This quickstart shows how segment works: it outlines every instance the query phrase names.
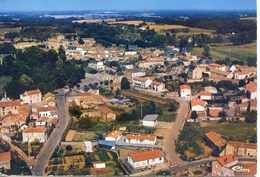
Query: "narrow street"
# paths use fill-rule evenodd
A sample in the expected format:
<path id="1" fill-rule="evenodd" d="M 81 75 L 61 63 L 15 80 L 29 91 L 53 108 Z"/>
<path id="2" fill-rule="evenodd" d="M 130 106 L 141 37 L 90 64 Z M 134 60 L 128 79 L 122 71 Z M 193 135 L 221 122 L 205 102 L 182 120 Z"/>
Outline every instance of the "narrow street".
<path id="1" fill-rule="evenodd" d="M 34 167 L 32 171 L 34 177 L 35 176 L 44 176 L 45 174 L 45 169 L 51 156 L 54 151 L 56 146 L 57 146 L 60 141 L 62 134 L 66 128 L 68 123 L 67 109 L 66 102 L 64 95 L 64 93 L 57 93 L 56 96 L 57 107 L 59 111 L 60 120 L 53 132 L 51 136 L 50 136 L 48 140 L 44 145 L 40 152 L 36 158 L 36 162 Z"/>
<path id="2" fill-rule="evenodd" d="M 186 100 L 178 99 L 179 98 L 175 99 L 180 105 L 176 119 L 174 123 L 170 129 L 167 137 L 164 137 L 164 144 L 163 149 L 166 153 L 166 157 L 167 157 L 169 163 L 169 167 L 179 165 L 187 164 L 188 162 L 181 160 L 178 156 L 175 151 L 175 142 L 179 141 L 178 140 L 178 137 L 179 131 L 182 125 L 184 124 L 185 118 L 187 116 L 189 108 L 188 102 Z"/>

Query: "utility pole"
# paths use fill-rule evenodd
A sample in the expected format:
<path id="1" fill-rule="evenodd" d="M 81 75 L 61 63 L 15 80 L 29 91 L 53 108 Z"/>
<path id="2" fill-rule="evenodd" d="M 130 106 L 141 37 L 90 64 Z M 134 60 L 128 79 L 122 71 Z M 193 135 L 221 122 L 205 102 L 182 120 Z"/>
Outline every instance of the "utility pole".
<path id="1" fill-rule="evenodd" d="M 141 120 L 142 118 L 142 101 L 141 103 Z"/>

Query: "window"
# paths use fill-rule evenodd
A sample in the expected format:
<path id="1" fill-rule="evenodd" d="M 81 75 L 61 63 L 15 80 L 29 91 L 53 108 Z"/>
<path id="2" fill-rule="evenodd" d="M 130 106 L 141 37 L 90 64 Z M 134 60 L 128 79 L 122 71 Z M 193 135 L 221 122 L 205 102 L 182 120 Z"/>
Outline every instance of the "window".
<path id="1" fill-rule="evenodd" d="M 162 157 L 160 157 L 159 159 L 161 162 L 162 158 Z"/>
<path id="2" fill-rule="evenodd" d="M 218 168 L 218 164 L 216 162 L 216 168 Z"/>

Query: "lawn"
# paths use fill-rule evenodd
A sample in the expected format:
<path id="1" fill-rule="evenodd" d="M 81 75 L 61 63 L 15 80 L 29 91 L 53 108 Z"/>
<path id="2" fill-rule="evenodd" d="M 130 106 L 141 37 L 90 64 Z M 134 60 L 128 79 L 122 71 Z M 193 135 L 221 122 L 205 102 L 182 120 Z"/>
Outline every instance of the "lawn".
<path id="1" fill-rule="evenodd" d="M 231 46 L 215 47 L 211 47 L 210 50 L 211 55 L 214 60 L 219 60 L 219 59 L 223 60 L 228 57 L 232 60 L 241 60 L 245 62 L 246 64 L 246 59 L 249 57 L 254 57 L 256 56 L 257 46 L 256 48 L 256 43 L 252 43 L 252 44 L 236 46 Z M 190 52 L 194 55 L 202 56 L 203 48 L 193 48 Z"/>
<path id="2" fill-rule="evenodd" d="M 16 32 L 20 33 L 21 27 L 9 28 L 8 28 L 2 27 L 4 28 L 0 28 L 0 34 L 2 35 L 7 32 Z"/>
<path id="3" fill-rule="evenodd" d="M 0 77 L 0 93 L 3 92 L 3 89 L 6 84 L 12 80 L 11 76 L 4 76 Z"/>
<path id="4" fill-rule="evenodd" d="M 149 26 L 150 29 L 154 29 L 156 32 L 164 30 L 175 29 L 189 28 L 190 30 L 190 32 L 188 33 L 184 33 L 184 35 L 187 34 L 191 35 L 192 34 L 200 34 L 202 33 L 207 34 L 211 34 L 215 32 L 215 30 L 211 30 L 199 28 L 193 28 L 181 25 L 166 25 L 154 24 Z"/>
<path id="5" fill-rule="evenodd" d="M 106 122 L 108 123 L 106 123 L 100 122 L 96 124 L 92 129 L 96 132 L 104 132 L 102 133 L 106 132 L 110 132 L 112 129 L 113 124 L 111 123 Z"/>
<path id="6" fill-rule="evenodd" d="M 163 114 L 158 116 L 158 120 L 157 118 L 158 121 L 170 122 L 174 122 L 176 118 L 176 112 L 174 111 L 175 112 L 170 112 L 168 111 L 169 107 L 167 104 L 166 106 L 162 106 L 161 108 L 163 112 Z M 178 108 L 177 109 L 178 111 Z"/>
<path id="7" fill-rule="evenodd" d="M 185 123 L 185 125 L 178 139 L 178 143 L 176 147 L 176 151 L 181 154 L 181 157 L 188 156 L 188 157 L 194 159 L 192 158 L 198 157 L 202 158 L 210 156 L 211 150 L 209 152 L 209 148 L 204 145 L 203 139 L 206 133 L 213 130 L 217 133 L 218 133 L 225 136 L 230 140 L 235 141 L 245 142 L 251 138 L 255 133 L 256 135 L 256 124 L 251 124 L 244 122 L 227 122 L 219 123 L 215 122 L 211 122 L 209 123 L 201 123 L 203 124 L 197 123 Z"/>

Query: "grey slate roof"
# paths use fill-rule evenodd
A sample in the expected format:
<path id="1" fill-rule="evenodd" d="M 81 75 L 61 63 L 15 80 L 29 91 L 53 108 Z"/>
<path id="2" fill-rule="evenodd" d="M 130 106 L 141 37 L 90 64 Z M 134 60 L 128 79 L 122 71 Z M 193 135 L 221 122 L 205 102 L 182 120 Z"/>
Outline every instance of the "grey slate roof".
<path id="1" fill-rule="evenodd" d="M 157 119 L 158 115 L 146 115 L 143 120 L 144 121 L 155 121 Z"/>

